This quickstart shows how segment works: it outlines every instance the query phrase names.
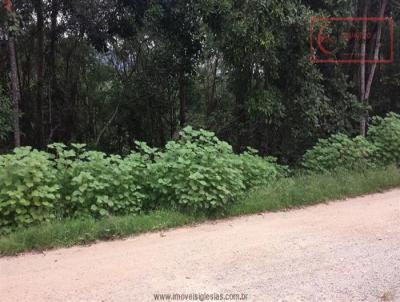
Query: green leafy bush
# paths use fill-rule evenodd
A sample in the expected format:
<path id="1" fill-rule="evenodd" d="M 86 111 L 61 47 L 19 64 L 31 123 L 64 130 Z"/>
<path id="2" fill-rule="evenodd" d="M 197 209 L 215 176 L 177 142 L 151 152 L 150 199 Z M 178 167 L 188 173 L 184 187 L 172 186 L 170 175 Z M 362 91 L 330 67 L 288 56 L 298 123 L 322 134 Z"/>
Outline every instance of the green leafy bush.
<path id="1" fill-rule="evenodd" d="M 189 127 L 182 131 L 180 139 L 176 142 L 169 142 L 166 147 L 164 152 L 159 152 L 156 157 L 155 161 L 149 168 L 152 176 L 151 187 L 155 195 L 153 197 L 167 207 L 171 206 L 195 212 L 198 211 L 210 211 L 224 208 L 229 203 L 235 201 L 245 188 L 243 175 L 238 168 L 239 157 L 234 156 L 231 146 L 224 142 L 222 142 L 212 133 L 202 130 L 196 131 Z"/>
<path id="2" fill-rule="evenodd" d="M 400 164 L 400 115 L 393 113 L 389 113 L 386 118 L 376 117 L 374 118 L 369 130 L 368 134 L 368 138 L 376 148 L 376 154 L 375 152 L 376 161 L 380 164 L 385 165 L 393 163 Z"/>
<path id="3" fill-rule="evenodd" d="M 374 157 L 376 150 L 375 146 L 368 141 L 363 137 L 359 136 L 353 139 L 343 134 L 336 134 L 327 139 L 321 139 L 314 148 L 306 152 L 303 158 L 302 166 L 308 171 L 317 172 L 321 172 L 332 171 L 338 169 L 361 169 L 375 166 Z"/>
<path id="4" fill-rule="evenodd" d="M 240 155 L 238 162 L 239 166 L 238 167 L 241 171 L 243 175 L 244 179 L 244 184 L 247 190 L 252 188 L 269 184 L 280 176 L 283 176 L 283 171 L 281 167 L 276 163 L 276 159 L 272 158 L 264 158 L 259 156 L 257 150 L 252 149 L 248 147 L 248 151 Z"/>
<path id="5" fill-rule="evenodd" d="M 19 226 L 26 226 L 57 218 L 90 217 L 97 218 L 110 215 L 134 215 L 146 211 L 161 208 L 175 208 L 192 212 L 212 212 L 225 209 L 227 205 L 237 200 L 246 190 L 270 183 L 281 175 L 285 168 L 278 165 L 276 159 L 259 157 L 254 149 L 240 155 L 235 155 L 230 144 L 220 141 L 213 133 L 202 130 L 196 131 L 189 127 L 182 131 L 179 140 L 170 142 L 163 151 L 151 148 L 144 143 L 137 143 L 138 152 L 133 152 L 127 156 L 111 155 L 95 151 L 87 151 L 85 145 L 74 144 L 69 148 L 62 144 L 54 144 L 49 146 L 50 153 L 36 151 L 29 148 L 16 149 L 13 154 L 0 156 L 0 216 L 1 220 L 0 229 Z"/>
<path id="6" fill-rule="evenodd" d="M 389 165 L 395 163 L 400 164 L 400 115 L 393 113 L 389 113 L 386 118 L 375 117 L 372 122 L 366 139 L 360 136 L 353 139 L 343 134 L 334 135 L 327 139 L 320 140 L 316 146 L 304 154 L 302 165 L 306 170 L 314 172 L 321 172 L 332 171 L 338 169 L 358 169 Z"/>
<path id="7" fill-rule="evenodd" d="M 150 191 L 154 193 L 153 199 L 159 201 L 165 206 L 172 206 L 194 212 L 203 211 L 214 211 L 224 209 L 226 205 L 237 200 L 245 190 L 271 182 L 279 176 L 278 165 L 271 159 L 264 159 L 257 155 L 255 150 L 251 150 L 241 155 L 234 154 L 231 146 L 219 140 L 213 133 L 202 130 L 196 131 L 188 127 L 182 131 L 178 141 L 168 143 L 164 152 L 160 152 L 156 155 L 154 163 L 150 165 L 150 173 L 152 178 Z"/>
<path id="8" fill-rule="evenodd" d="M 133 153 L 124 158 L 116 155 L 109 156 L 101 152 L 91 151 L 86 151 L 83 145 L 73 145 L 74 149 L 67 149 L 63 144 L 57 144 L 50 146 L 57 151 L 56 163 L 57 167 L 57 176 L 62 188 L 61 193 L 61 197 L 64 202 L 62 210 L 63 216 L 87 216 L 98 217 L 111 214 L 115 215 L 124 214 L 138 214 L 142 209 L 142 205 L 146 197 L 143 192 L 141 183 L 145 174 L 145 165 L 144 160 L 139 154 Z"/>
<path id="9" fill-rule="evenodd" d="M 56 171 L 50 154 L 33 150 L 29 147 L 14 149 L 12 154 L 0 156 L 0 228 L 4 231 L 16 226 L 20 227 L 47 221 L 55 218 L 55 209 L 60 206 L 60 195 L 59 191 L 60 187 L 57 183 L 56 178 Z"/>

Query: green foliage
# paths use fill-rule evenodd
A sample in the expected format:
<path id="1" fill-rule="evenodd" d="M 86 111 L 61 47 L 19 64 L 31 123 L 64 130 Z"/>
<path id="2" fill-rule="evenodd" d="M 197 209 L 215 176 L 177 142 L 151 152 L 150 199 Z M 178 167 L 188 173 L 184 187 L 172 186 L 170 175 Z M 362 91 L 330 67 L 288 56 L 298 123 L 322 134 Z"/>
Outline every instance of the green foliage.
<path id="1" fill-rule="evenodd" d="M 14 36 L 21 34 L 21 23 L 22 21 L 21 16 L 14 11 L 10 12 L 7 12 L 7 13 L 3 11 L 0 15 L 0 24 L 4 22 L 5 24 L 6 22 L 7 30 L 8 34 Z"/>
<path id="2" fill-rule="evenodd" d="M 51 155 L 44 152 L 40 152 L 27 147 L 14 150 L 14 153 L 8 155 L 0 156 L 0 229 L 8 231 L 10 227 L 18 226 L 26 226 L 43 222 L 48 221 L 55 218 L 54 213 L 56 209 L 60 206 L 60 195 L 59 191 L 60 187 L 56 181 L 56 171 L 51 159 Z"/>
<path id="3" fill-rule="evenodd" d="M 319 175 L 302 175 L 291 178 L 282 179 L 272 185 L 259 188 L 227 209 L 225 215 L 232 216 L 245 215 L 270 211 L 275 211 L 323 202 L 331 200 L 349 197 L 386 190 L 400 185 L 400 171 L 397 167 L 391 166 L 368 171 L 356 172 L 343 171 Z M 96 220 L 88 218 L 69 219 L 18 230 L 6 236 L 0 237 L 0 255 L 13 255 L 34 250 L 41 250 L 78 245 L 83 245 L 100 240 L 111 240 L 136 234 L 152 231 L 158 231 L 175 227 L 204 221 L 205 217 L 200 215 L 195 216 L 169 210 L 167 211 L 155 211 L 145 215 L 136 216 L 128 215 L 120 217 L 106 217 Z"/>
<path id="4" fill-rule="evenodd" d="M 212 213 L 226 210 L 229 205 L 239 200 L 245 192 L 257 187 L 269 186 L 288 174 L 288 168 L 277 164 L 276 158 L 259 156 L 256 150 L 250 148 L 242 154 L 235 154 L 229 144 L 218 139 L 214 133 L 203 130 L 197 131 L 188 126 L 180 134 L 178 139 L 167 144 L 164 150 L 155 149 L 142 142 L 136 142 L 136 152 L 132 152 L 126 156 L 110 155 L 96 151 L 87 151 L 85 145 L 74 144 L 69 148 L 62 144 L 55 144 L 48 146 L 52 153 L 41 152 L 27 148 L 16 149 L 12 154 L 0 156 L 0 229 L 7 231 L 15 227 L 27 226 L 59 218 L 87 217 L 98 218 L 106 216 L 136 215 L 154 209 L 176 209 L 193 213 Z M 391 113 L 385 118 L 374 118 L 368 138 L 361 137 L 351 138 L 343 134 L 334 135 L 327 139 L 320 140 L 316 146 L 304 155 L 302 166 L 309 172 L 325 172 L 350 169 L 363 170 L 400 161 L 400 116 Z"/>
<path id="5" fill-rule="evenodd" d="M 228 209 L 227 214 L 231 216 L 259 213 L 267 211 L 278 211 L 291 208 L 301 207 L 318 203 L 368 194 L 400 186 L 400 169 L 392 165 L 383 167 L 359 171 L 349 171 L 344 169 L 336 171 L 320 174 L 315 174 L 297 175 L 292 177 L 279 180 L 271 185 L 260 187 L 253 191 L 245 198 Z"/>
<path id="6" fill-rule="evenodd" d="M 336 134 L 327 139 L 321 139 L 315 147 L 307 152 L 304 156 L 302 164 L 308 171 L 319 172 L 323 172 L 332 171 L 338 169 L 359 169 L 373 167 L 375 166 L 373 159 L 376 150 L 375 146 L 364 138 L 359 136 L 353 139 L 343 134 Z"/>
<path id="7" fill-rule="evenodd" d="M 264 158 L 259 156 L 257 150 L 252 149 L 248 147 L 248 151 L 240 155 L 239 168 L 241 170 L 244 177 L 244 182 L 246 189 L 251 189 L 255 187 L 262 186 L 269 184 L 274 180 L 283 175 L 283 170 L 280 166 L 276 164 L 276 160 L 273 158 Z"/>
<path id="8" fill-rule="evenodd" d="M 369 130 L 368 135 L 368 139 L 373 143 L 376 148 L 376 160 L 381 164 L 400 163 L 400 115 L 393 113 L 389 113 L 385 118 L 377 117 L 374 118 Z"/>
<path id="9" fill-rule="evenodd" d="M 257 155 L 255 150 L 251 150 L 241 155 L 234 154 L 231 146 L 217 138 L 214 133 L 203 130 L 197 131 L 188 126 L 181 133 L 178 141 L 168 143 L 164 152 L 158 153 L 154 163 L 150 165 L 151 185 L 151 190 L 154 194 L 153 199 L 158 200 L 167 207 L 172 206 L 193 212 L 207 212 L 225 209 L 227 205 L 237 200 L 243 192 L 256 186 L 266 184 L 276 179 L 280 172 L 277 164 L 270 159 L 264 159 Z"/>
<path id="10" fill-rule="evenodd" d="M 261 155 L 270 154 L 289 164 L 297 162 L 307 148 L 319 138 L 340 132 L 353 135 L 358 132 L 358 121 L 364 112 L 400 112 L 399 102 L 396 98 L 400 85 L 398 64 L 391 64 L 382 69 L 378 85 L 373 85 L 367 107 L 358 101 L 357 76 L 358 68 L 339 64 L 313 64 L 310 60 L 309 33 L 311 16 L 356 16 L 359 12 L 357 1 L 343 0 L 318 1 L 314 0 L 251 0 L 247 1 L 217 0 L 188 1 L 100 0 L 78 1 L 58 0 L 54 6 L 52 1 L 13 1 L 16 13 L 8 15 L 5 10 L 0 10 L 0 27 L 4 29 L 2 36 L 6 41 L 8 30 L 14 35 L 19 49 L 16 53 L 22 97 L 20 126 L 24 144 L 46 149 L 46 143 L 79 141 L 107 153 L 123 154 L 135 147 L 134 142 L 140 140 L 163 149 L 167 141 L 175 136 L 179 125 L 192 125 L 212 131 L 241 151 L 250 146 L 260 151 Z M 7 110 L 0 109 L 0 152 L 12 145 L 9 125 L 3 126 L 9 115 Z M 10 87 L 8 50 L 5 43 L 0 54 L 0 87 Z M 35 58 L 45 58 L 32 64 L 31 44 L 34 34 L 38 35 Z M 388 4 L 387 15 L 393 16 L 397 31 L 399 14 L 394 13 L 395 6 Z M 382 43 L 381 54 L 389 53 L 390 43 Z M 369 15 L 377 15 L 378 4 L 370 7 Z M 64 16 L 61 27 L 59 23 L 57 16 Z"/>
<path id="11" fill-rule="evenodd" d="M 166 206 L 172 205 L 179 208 L 183 208 L 190 211 L 207 211 L 225 208 L 227 204 L 236 200 L 240 194 L 245 188 L 243 176 L 237 165 L 240 163 L 240 158 L 234 156 L 231 146 L 224 142 L 222 142 L 212 133 L 202 130 L 196 131 L 189 127 L 182 131 L 180 139 L 176 142 L 169 142 L 166 147 L 164 152 L 158 154 L 156 160 L 149 168 L 153 179 L 151 183 L 152 191 L 155 192 L 155 198 L 160 201 Z"/>
<path id="12" fill-rule="evenodd" d="M 86 245 L 94 242 L 98 240 L 111 240 L 151 231 L 160 231 L 166 229 L 189 224 L 196 221 L 200 221 L 200 217 L 193 217 L 189 215 L 173 211 L 155 211 L 149 214 L 137 216 L 127 215 L 120 217 L 103 217 L 97 220 L 89 217 L 83 217 L 52 222 L 18 230 L 5 236 L 0 237 L 0 255 L 14 255 L 21 252 L 36 250 L 43 250 L 61 247 L 69 247 L 75 245 Z"/>
<path id="13" fill-rule="evenodd" d="M 169 142 L 163 151 L 151 148 L 143 142 L 136 143 L 138 152 L 133 152 L 126 156 L 110 155 L 96 151 L 87 151 L 85 145 L 74 144 L 69 148 L 62 144 L 53 144 L 49 146 L 52 154 L 24 148 L 16 149 L 14 154 L 0 156 L 2 171 L 0 175 L 0 184 L 2 189 L 0 197 L 2 213 L 4 223 L 0 227 L 9 227 L 24 226 L 57 218 L 86 217 L 100 218 L 111 215 L 139 214 L 145 211 L 160 208 L 174 208 L 197 213 L 208 213 L 226 209 L 227 205 L 237 200 L 246 191 L 256 186 L 268 184 L 282 175 L 285 168 L 279 166 L 273 158 L 263 158 L 257 155 L 255 150 L 251 150 L 241 155 L 234 154 L 231 145 L 219 140 L 213 133 L 202 130 L 197 131 L 188 126 L 182 131 L 178 140 Z"/>
<path id="14" fill-rule="evenodd" d="M 367 138 L 362 137 L 350 138 L 343 134 L 334 135 L 327 139 L 319 140 L 318 144 L 304 155 L 302 165 L 305 168 L 310 171 L 321 172 L 332 171 L 338 169 L 359 169 L 392 164 L 400 164 L 400 115 L 394 113 L 390 113 L 384 118 L 378 117 L 374 117 L 368 133 Z"/>
<path id="15" fill-rule="evenodd" d="M 86 151 L 84 145 L 73 145 L 73 149 L 67 149 L 63 144 L 55 144 L 50 147 L 56 150 L 57 156 L 56 160 L 58 180 L 62 188 L 62 198 L 64 201 L 62 209 L 62 215 L 69 217 L 86 215 L 85 216 L 99 217 L 111 214 L 115 215 L 126 214 L 138 214 L 142 209 L 142 205 L 145 198 L 141 184 L 145 176 L 144 170 L 145 166 L 144 158 L 140 154 L 133 153 L 124 158 L 116 155 L 109 156 L 101 152 L 91 151 Z"/>

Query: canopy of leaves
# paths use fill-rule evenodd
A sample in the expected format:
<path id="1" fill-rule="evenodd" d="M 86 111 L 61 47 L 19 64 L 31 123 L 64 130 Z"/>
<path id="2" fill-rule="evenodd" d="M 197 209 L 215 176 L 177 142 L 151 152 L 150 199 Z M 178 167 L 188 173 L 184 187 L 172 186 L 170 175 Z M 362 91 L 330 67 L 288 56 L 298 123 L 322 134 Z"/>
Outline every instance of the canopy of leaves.
<path id="1" fill-rule="evenodd" d="M 245 151 L 247 146 L 277 157 L 281 163 L 293 164 L 300 160 L 305 151 L 321 139 L 338 132 L 353 135 L 359 132 L 359 115 L 367 109 L 371 115 L 383 116 L 390 111 L 400 113 L 398 62 L 377 69 L 369 106 L 360 105 L 358 99 L 359 65 L 312 64 L 309 59 L 309 21 L 312 15 L 331 16 L 358 16 L 363 1 L 266 0 L 203 0 L 199 1 L 141 0 L 94 0 L 84 1 L 72 0 L 28 1 L 14 0 L 19 35 L 16 38 L 19 82 L 21 87 L 21 121 L 22 143 L 41 149 L 54 142 L 70 143 L 79 142 L 102 151 L 123 154 L 135 147 L 135 140 L 146 141 L 151 147 L 164 147 L 186 124 L 214 131 L 218 137 L 229 142 L 237 153 Z M 6 33 L 11 30 L 7 15 L 1 9 L 0 18 L 0 86 L 5 90 L 0 96 L 10 95 L 9 65 Z M 1 131 L 1 151 L 12 145 L 12 138 L 5 123 L 10 108 L 2 96 Z M 396 2 L 391 2 L 385 14 L 393 16 L 396 31 L 399 23 Z M 373 0 L 370 7 L 371 15 L 375 14 L 380 2 Z"/>

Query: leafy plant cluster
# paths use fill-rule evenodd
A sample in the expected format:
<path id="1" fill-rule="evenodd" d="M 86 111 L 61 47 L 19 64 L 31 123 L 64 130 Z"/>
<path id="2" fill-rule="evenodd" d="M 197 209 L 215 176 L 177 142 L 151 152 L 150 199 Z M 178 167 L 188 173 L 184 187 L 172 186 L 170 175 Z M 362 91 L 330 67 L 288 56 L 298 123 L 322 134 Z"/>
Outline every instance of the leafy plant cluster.
<path id="1" fill-rule="evenodd" d="M 251 148 L 239 155 L 234 153 L 230 145 L 218 139 L 213 133 L 188 127 L 181 132 L 179 139 L 169 142 L 164 149 L 154 149 L 143 143 L 136 143 L 136 150 L 125 156 L 111 155 L 96 151 L 88 151 L 84 145 L 74 144 L 69 148 L 62 144 L 49 145 L 49 152 L 38 151 L 28 147 L 18 148 L 11 154 L 0 156 L 0 231 L 5 232 L 17 227 L 29 226 L 57 219 L 81 217 L 100 218 L 106 216 L 135 215 L 158 209 L 171 209 L 192 213 L 204 213 L 208 214 L 226 209 L 231 204 L 237 201 L 247 192 L 256 187 L 267 185 L 288 173 L 288 169 L 277 164 L 276 158 L 262 158 Z M 373 119 L 368 136 L 351 138 L 343 134 L 338 134 L 322 140 L 304 155 L 302 165 L 308 172 L 324 172 L 339 169 L 369 169 L 394 163 L 400 165 L 400 116 L 392 113 L 383 118 L 377 117 Z"/>
<path id="2" fill-rule="evenodd" d="M 18 148 L 11 154 L 0 156 L 0 228 L 7 231 L 15 227 L 27 226 L 59 218 L 88 217 L 98 218 L 110 215 L 138 214 L 152 209 L 172 208 L 193 213 L 208 213 L 225 209 L 227 205 L 236 201 L 245 192 L 259 185 L 270 183 L 283 174 L 284 169 L 278 165 L 274 159 L 259 157 L 253 149 L 241 155 L 236 155 L 229 144 L 219 140 L 213 133 L 202 130 L 197 131 L 189 127 L 182 131 L 179 140 L 169 142 L 164 150 L 152 149 L 144 143 L 137 143 L 137 150 L 123 157 L 118 155 L 110 155 L 100 152 L 86 150 L 85 146 L 75 144 L 68 148 L 62 144 L 49 145 L 49 152 L 42 152 L 28 148 Z"/>
<path id="3" fill-rule="evenodd" d="M 139 154 L 132 153 L 123 158 L 117 155 L 106 155 L 105 153 L 94 151 L 86 151 L 84 145 L 73 144 L 71 149 L 67 149 L 65 145 L 59 144 L 53 144 L 48 147 L 55 150 L 55 156 L 53 160 L 57 172 L 57 182 L 60 186 L 61 204 L 59 208 L 59 215 L 64 217 L 85 216 L 99 217 L 111 214 L 115 215 L 137 213 L 141 211 L 146 197 L 143 191 L 142 178 L 146 165 L 145 158 Z"/>
<path id="4" fill-rule="evenodd" d="M 321 139 L 314 148 L 310 150 L 304 155 L 302 165 L 306 170 L 314 172 L 324 172 L 339 169 L 360 169 L 393 164 L 400 164 L 400 115 L 393 113 L 389 113 L 385 118 L 379 117 L 374 117 L 366 138 L 360 136 L 351 138 L 344 134 L 336 134 L 327 139 Z"/>
<path id="5" fill-rule="evenodd" d="M 374 117 L 372 126 L 369 131 L 369 139 L 373 145 L 378 149 L 375 155 L 375 160 L 382 164 L 388 164 L 393 163 L 400 164 L 400 115 L 393 113 L 389 113 L 386 118 Z"/>
<path id="6" fill-rule="evenodd" d="M 34 224 L 48 221 L 55 218 L 57 206 L 60 201 L 60 185 L 57 181 L 57 171 L 51 159 L 51 155 L 47 153 L 34 150 L 28 147 L 24 147 L 15 150 L 13 154 L 0 156 L 0 229 L 6 228 L 12 226 L 18 226 Z"/>

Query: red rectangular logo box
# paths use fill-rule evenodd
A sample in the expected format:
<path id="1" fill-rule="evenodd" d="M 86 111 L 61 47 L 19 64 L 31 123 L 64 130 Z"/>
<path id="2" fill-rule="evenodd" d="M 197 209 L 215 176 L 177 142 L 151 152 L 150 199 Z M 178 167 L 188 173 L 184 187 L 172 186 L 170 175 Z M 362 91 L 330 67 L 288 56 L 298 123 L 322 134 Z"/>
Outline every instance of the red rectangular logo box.
<path id="1" fill-rule="evenodd" d="M 351 17 L 345 18 L 326 18 L 313 16 L 310 22 L 310 51 L 312 63 L 350 63 L 359 64 L 364 62 L 369 63 L 390 64 L 394 62 L 394 22 L 391 17 L 379 18 L 355 18 Z M 379 59 L 374 59 L 374 47 L 367 49 L 364 59 L 360 51 L 361 42 L 365 39 L 367 44 L 375 41 L 378 25 L 381 22 L 382 29 L 380 55 Z M 361 30 L 363 21 L 367 23 L 367 31 L 365 36 Z"/>

